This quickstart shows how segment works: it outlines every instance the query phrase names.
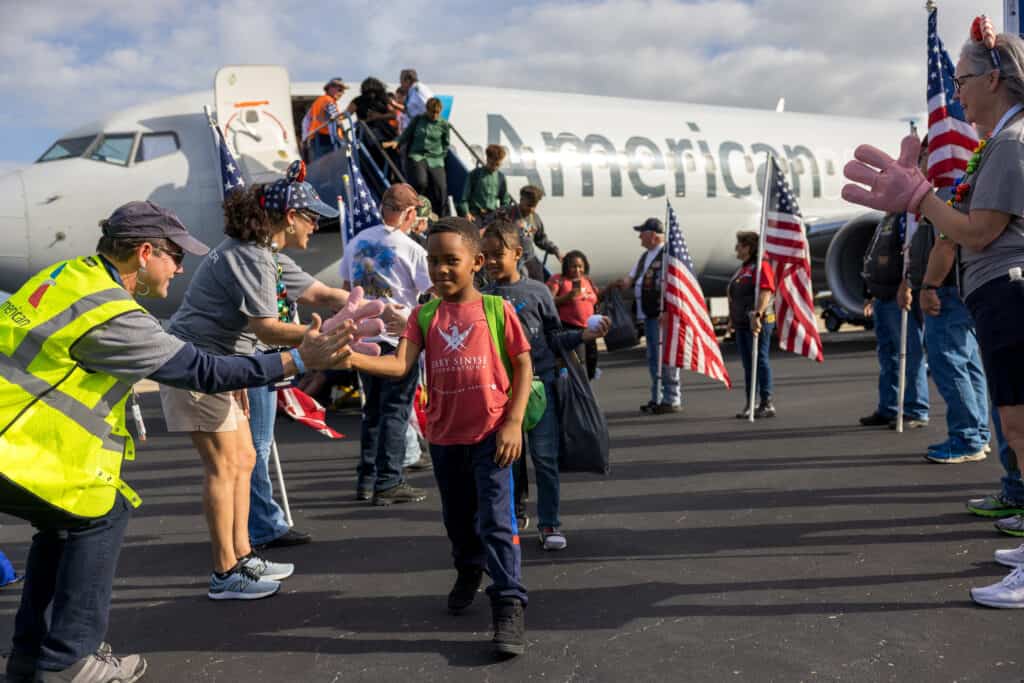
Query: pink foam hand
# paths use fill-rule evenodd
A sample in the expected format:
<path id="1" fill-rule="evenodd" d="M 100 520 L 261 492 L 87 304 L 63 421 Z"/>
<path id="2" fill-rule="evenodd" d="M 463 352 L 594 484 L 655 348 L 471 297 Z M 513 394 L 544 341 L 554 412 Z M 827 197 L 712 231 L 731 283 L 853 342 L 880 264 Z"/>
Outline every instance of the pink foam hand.
<path id="1" fill-rule="evenodd" d="M 369 356 L 381 356 L 381 351 L 380 346 L 376 343 L 372 342 L 356 341 L 349 345 L 354 352 Z"/>
<path id="2" fill-rule="evenodd" d="M 920 142 L 915 135 L 909 135 L 902 140 L 900 158 L 896 161 L 881 150 L 869 145 L 861 145 L 854 152 L 855 159 L 847 163 L 844 169 L 845 177 L 854 182 L 843 186 L 842 197 L 847 201 L 887 212 L 916 211 L 921 202 L 931 189 L 931 185 L 918 168 L 917 161 L 920 150 Z M 868 185 L 867 190 L 860 185 Z"/>
<path id="3" fill-rule="evenodd" d="M 358 286 L 353 288 L 344 307 L 324 323 L 323 328 L 324 333 L 329 333 L 348 320 L 358 323 L 366 319 L 379 317 L 384 310 L 385 306 L 384 302 L 378 300 L 370 301 L 364 299 L 363 289 Z"/>

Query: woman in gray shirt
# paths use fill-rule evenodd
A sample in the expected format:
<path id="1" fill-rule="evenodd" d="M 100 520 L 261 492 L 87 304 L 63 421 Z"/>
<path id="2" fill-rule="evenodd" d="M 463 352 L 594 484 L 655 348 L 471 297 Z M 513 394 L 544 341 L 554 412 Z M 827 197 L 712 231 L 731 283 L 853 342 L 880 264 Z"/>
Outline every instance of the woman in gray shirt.
<path id="1" fill-rule="evenodd" d="M 213 249 L 195 272 L 180 308 L 171 320 L 170 333 L 207 351 L 223 355 L 251 354 L 259 347 L 293 346 L 305 328 L 294 322 L 294 301 L 338 309 L 347 304 L 348 292 L 328 287 L 301 271 L 280 249 L 305 248 L 321 217 L 336 217 L 339 212 L 323 203 L 309 184 L 304 182 L 304 168 L 298 161 L 289 168 L 288 176 L 271 184 L 237 190 L 224 199 L 226 239 Z M 258 512 L 252 544 L 266 544 L 289 533 L 300 540 L 306 535 L 290 531 L 273 499 L 266 464 L 272 438 L 276 394 L 267 388 L 213 395 L 165 387 L 160 392 L 168 430 L 189 432 L 204 464 L 203 501 L 213 549 L 214 568 L 208 594 L 211 599 L 252 599 L 270 596 L 278 590 L 278 581 L 292 574 L 294 565 L 266 562 L 250 546 L 250 509 Z"/>
<path id="2" fill-rule="evenodd" d="M 845 199 L 887 211 L 917 211 L 931 221 L 944 239 L 953 240 L 959 247 L 963 294 L 974 320 L 990 393 L 997 408 L 1007 441 L 1017 454 L 1024 454 L 1024 233 L 1024 40 L 1013 34 L 996 34 L 989 20 L 979 16 L 972 27 L 972 37 L 963 48 L 953 81 L 966 118 L 984 135 L 948 205 L 931 192 L 931 184 L 916 167 L 918 148 L 916 137 L 904 139 L 900 160 L 894 161 L 878 149 L 862 146 L 845 170 L 847 178 L 869 186 L 870 190 L 848 184 L 842 192 Z M 994 607 L 1024 607 L 1024 545 L 1016 549 L 996 551 L 996 561 L 1016 568 L 1002 582 L 970 591 L 975 602 Z M 1024 536 L 1024 518 L 1010 517 L 998 521 L 996 527 L 1010 535 Z"/>

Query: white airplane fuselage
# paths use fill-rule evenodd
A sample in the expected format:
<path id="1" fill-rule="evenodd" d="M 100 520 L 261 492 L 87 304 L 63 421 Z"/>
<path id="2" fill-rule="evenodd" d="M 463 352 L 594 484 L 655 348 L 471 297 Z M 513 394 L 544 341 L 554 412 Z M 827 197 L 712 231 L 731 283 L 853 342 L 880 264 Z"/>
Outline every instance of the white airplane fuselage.
<path id="1" fill-rule="evenodd" d="M 432 85 L 433 93 L 450 98 L 449 120 L 478 151 L 491 142 L 505 145 L 511 152 L 502 169 L 514 197 L 524 183 L 540 184 L 546 196 L 538 208 L 551 238 L 564 251 L 580 249 L 588 256 L 595 279 L 603 280 L 627 273 L 643 251 L 632 227 L 650 216 L 665 218 L 667 198 L 676 210 L 706 296 L 720 295 L 737 265 L 733 249 L 737 229 L 758 229 L 765 153 L 769 151 L 785 162 L 786 175 L 808 223 L 833 222 L 855 216 L 859 210 L 840 199 L 842 166 L 859 143 L 893 149 L 907 129 L 904 123 L 593 96 L 456 86 Z M 199 92 L 132 108 L 60 136 L 65 140 L 105 134 L 116 159 L 118 141 L 125 150 L 125 163 L 111 163 L 107 154 L 38 162 L 0 178 L 0 289 L 15 290 L 31 275 L 58 260 L 93 252 L 99 235 L 98 222 L 127 200 L 149 200 L 174 210 L 195 235 L 212 246 L 223 238 L 221 178 L 217 149 L 202 108 L 215 104 L 211 92 Z M 337 264 L 342 252 L 338 233 L 318 233 L 308 254 L 294 253 L 297 262 L 330 284 L 338 284 Z M 198 260 L 189 256 L 166 301 L 146 303 L 155 313 L 165 317 L 176 309 Z M 267 170 L 281 170 L 298 154 L 291 112 L 280 123 L 279 158 Z M 319 84 L 292 83 L 291 97 L 308 99 L 322 93 Z M 178 149 L 162 155 L 141 148 L 171 141 L 173 133 Z M 468 150 L 453 138 L 452 147 L 470 169 L 476 164 Z"/>

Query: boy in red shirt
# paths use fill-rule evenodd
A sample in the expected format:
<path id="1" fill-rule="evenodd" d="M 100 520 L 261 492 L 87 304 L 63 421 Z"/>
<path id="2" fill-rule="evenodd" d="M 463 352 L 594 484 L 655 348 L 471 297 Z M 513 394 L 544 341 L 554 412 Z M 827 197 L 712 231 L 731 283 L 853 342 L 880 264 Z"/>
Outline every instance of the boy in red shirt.
<path id="1" fill-rule="evenodd" d="M 430 322 L 425 340 L 419 322 L 420 306 L 414 310 L 394 356 L 373 357 L 352 353 L 350 366 L 367 373 L 399 379 L 413 369 L 422 349 L 425 353 L 428 397 L 426 430 L 443 509 L 443 517 L 459 576 L 447 599 L 450 612 L 458 614 L 470 606 L 481 583 L 484 566 L 494 582 L 487 590 L 492 606 L 495 650 L 502 655 L 519 655 L 525 651 L 524 614 L 528 594 L 521 580 L 521 555 L 513 503 L 513 480 L 510 465 L 521 456 L 523 423 L 533 374 L 529 343 L 513 308 L 499 299 L 504 311 L 504 344 L 512 372 L 511 379 L 490 334 L 483 296 L 473 285 L 474 276 L 483 266 L 478 227 L 466 219 L 451 217 L 434 224 L 428 238 L 428 267 L 433 286 L 442 300 Z"/>

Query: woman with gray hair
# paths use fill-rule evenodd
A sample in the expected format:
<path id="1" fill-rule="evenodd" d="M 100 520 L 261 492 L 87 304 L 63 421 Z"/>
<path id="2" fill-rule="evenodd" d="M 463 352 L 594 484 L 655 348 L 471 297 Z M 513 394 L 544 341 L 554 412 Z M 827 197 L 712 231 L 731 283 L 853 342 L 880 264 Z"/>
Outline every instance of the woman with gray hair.
<path id="1" fill-rule="evenodd" d="M 991 396 L 1000 416 L 1007 441 L 1017 454 L 1024 453 L 1024 315 L 1024 194 L 1024 40 L 1013 34 L 996 34 L 988 18 L 976 18 L 955 70 L 954 85 L 966 117 L 983 136 L 967 167 L 967 175 L 956 184 L 953 200 L 944 202 L 931 192 L 931 184 L 916 166 L 919 144 L 915 135 L 903 139 L 900 160 L 894 160 L 877 148 L 861 145 L 845 169 L 846 177 L 871 189 L 849 184 L 843 188 L 844 199 L 885 211 L 917 211 L 933 223 L 944 238 L 959 245 L 959 264 L 963 295 L 974 320 Z M 996 561 L 1015 569 L 998 584 L 970 590 L 974 601 L 991 607 L 1024 608 L 1024 545 L 1016 549 L 996 551 Z M 1024 537 L 1024 517 L 1008 517 L 997 522 L 997 529 L 1011 535 Z"/>

